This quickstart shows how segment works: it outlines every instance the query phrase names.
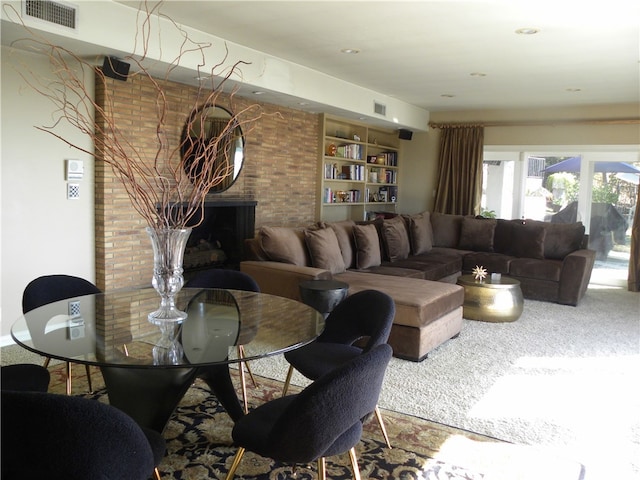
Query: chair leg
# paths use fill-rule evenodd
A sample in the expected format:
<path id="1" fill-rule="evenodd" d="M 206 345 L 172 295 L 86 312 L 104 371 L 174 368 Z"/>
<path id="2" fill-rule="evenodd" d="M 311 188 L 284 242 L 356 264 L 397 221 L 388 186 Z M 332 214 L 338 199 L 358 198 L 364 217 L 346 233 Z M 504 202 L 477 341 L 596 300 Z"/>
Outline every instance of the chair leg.
<path id="1" fill-rule="evenodd" d="M 388 448 L 392 448 L 389 439 L 384 423 L 379 407 L 376 405 L 375 411 L 375 415 L 379 424 L 383 436 L 388 447 Z"/>
<path id="2" fill-rule="evenodd" d="M 154 480 L 162 480 L 161 477 L 158 467 L 154 468 Z"/>
<path id="3" fill-rule="evenodd" d="M 355 447 L 353 447 L 349 450 L 349 454 L 353 471 L 354 476 L 354 480 L 361 480 L 357 459 L 356 450 L 355 452 Z"/>
<path id="4" fill-rule="evenodd" d="M 43 365 L 44 368 L 48 368 L 51 358 L 52 357 L 46 357 L 44 362 Z"/>
<path id="5" fill-rule="evenodd" d="M 66 362 L 66 376 L 67 374 L 66 383 L 66 393 L 67 395 L 71 395 L 72 389 L 72 367 L 70 362 Z"/>
<path id="6" fill-rule="evenodd" d="M 86 375 L 88 384 L 88 387 L 89 393 L 93 393 L 92 383 L 90 370 L 90 366 L 87 364 L 85 364 Z"/>
<path id="7" fill-rule="evenodd" d="M 246 382 L 244 369 L 243 364 L 243 362 L 239 362 L 239 372 L 242 394 L 243 404 L 244 414 L 248 413 L 248 404 L 247 397 Z"/>
<path id="8" fill-rule="evenodd" d="M 286 378 L 284 385 L 283 390 L 282 396 L 284 397 L 287 393 L 292 376 L 294 370 L 293 366 L 290 365 Z"/>
<path id="9" fill-rule="evenodd" d="M 250 366 L 248 362 L 241 362 L 246 368 L 247 372 L 248 372 L 254 386 L 254 388 L 258 388 L 258 385 L 250 368 Z M 238 356 L 241 360 L 245 358 L 245 353 L 244 346 L 239 344 L 238 349 Z"/>
<path id="10" fill-rule="evenodd" d="M 326 480 L 326 464 L 324 456 L 317 459 L 318 465 L 318 480 Z"/>
<path id="11" fill-rule="evenodd" d="M 228 473 L 227 472 L 226 480 L 231 480 L 233 477 L 235 473 L 244 454 L 245 450 L 243 447 L 240 447 L 234 458 L 234 459 Z"/>

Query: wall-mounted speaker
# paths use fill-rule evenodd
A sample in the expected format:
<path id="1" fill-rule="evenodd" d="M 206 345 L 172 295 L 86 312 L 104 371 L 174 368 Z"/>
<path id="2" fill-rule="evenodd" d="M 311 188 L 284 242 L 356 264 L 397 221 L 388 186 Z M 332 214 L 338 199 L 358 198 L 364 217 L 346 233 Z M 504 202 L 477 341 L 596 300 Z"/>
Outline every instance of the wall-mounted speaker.
<path id="1" fill-rule="evenodd" d="M 411 140 L 413 132 L 409 130 L 405 129 L 399 129 L 398 134 L 400 139 L 405 140 Z"/>
<path id="2" fill-rule="evenodd" d="M 130 64 L 120 60 L 115 57 L 111 57 L 105 56 L 103 63 L 102 69 L 103 73 L 106 77 L 112 78 L 126 82 L 130 67 Z"/>

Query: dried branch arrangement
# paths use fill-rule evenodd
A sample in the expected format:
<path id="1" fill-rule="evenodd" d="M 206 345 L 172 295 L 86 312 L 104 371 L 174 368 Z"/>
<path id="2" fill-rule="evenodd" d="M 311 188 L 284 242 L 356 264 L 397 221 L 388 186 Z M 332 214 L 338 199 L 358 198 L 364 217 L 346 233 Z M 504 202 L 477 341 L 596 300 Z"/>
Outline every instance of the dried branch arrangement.
<path id="1" fill-rule="evenodd" d="M 245 136 L 263 115 L 261 107 L 254 103 L 235 112 L 234 97 L 238 89 L 230 79 L 241 76 L 240 66 L 247 63 L 240 61 L 225 67 L 227 56 L 211 68 L 205 68 L 205 52 L 212 44 L 194 42 L 185 30 L 160 11 L 161 2 L 150 8 L 146 1 L 138 12 L 136 39 L 133 53 L 121 59 L 133 66 L 128 78 L 144 77 L 153 88 L 156 107 L 155 138 L 136 138 L 120 127 L 107 84 L 115 80 L 107 78 L 102 70 L 68 49 L 54 44 L 21 22 L 29 35 L 13 43 L 25 43 L 29 50 L 45 54 L 50 62 L 52 78 L 42 79 L 29 71 L 20 72 L 26 83 L 54 104 L 54 119 L 51 125 L 35 127 L 56 137 L 72 147 L 110 165 L 114 173 L 124 186 L 134 208 L 152 228 L 195 226 L 202 221 L 202 206 L 210 190 L 228 179 L 233 172 L 233 146 L 241 129 Z M 189 134 L 183 135 L 179 145 L 169 141 L 177 126 L 168 124 L 170 105 L 162 85 L 171 78 L 172 73 L 194 54 L 198 55 L 197 76 L 207 80 L 201 81 L 193 104 L 187 110 L 184 129 Z M 154 40 L 159 38 L 161 20 L 168 21 L 183 39 L 177 57 L 163 63 L 162 71 L 157 73 L 159 63 L 147 57 Z M 206 106 L 216 105 L 226 86 L 229 91 L 224 94 L 225 103 L 231 106 L 230 118 L 216 128 L 215 136 L 194 125 L 205 125 Z M 94 152 L 57 133 L 57 126 L 67 123 L 92 139 Z M 84 80 L 91 72 L 104 85 L 105 98 L 99 103 L 87 88 Z M 151 141 L 154 145 L 155 155 L 150 159 L 148 146 Z"/>

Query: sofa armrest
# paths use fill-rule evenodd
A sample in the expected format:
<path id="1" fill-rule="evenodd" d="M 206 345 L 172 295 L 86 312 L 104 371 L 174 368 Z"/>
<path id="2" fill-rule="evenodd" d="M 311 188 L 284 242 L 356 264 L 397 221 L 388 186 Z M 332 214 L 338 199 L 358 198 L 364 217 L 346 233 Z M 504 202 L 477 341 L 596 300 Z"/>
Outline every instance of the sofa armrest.
<path id="1" fill-rule="evenodd" d="M 560 279 L 558 298 L 558 303 L 563 304 L 576 306 L 586 291 L 588 286 L 595 261 L 596 251 L 587 249 L 581 249 L 568 254 L 564 259 Z"/>
<path id="2" fill-rule="evenodd" d="M 240 270 L 248 274 L 255 279 L 259 286 L 262 293 L 265 293 L 300 300 L 299 287 L 299 283 L 303 281 L 317 279 L 331 279 L 332 275 L 330 271 L 313 267 L 301 266 L 279 262 L 269 261 L 242 261 L 240 264 Z"/>

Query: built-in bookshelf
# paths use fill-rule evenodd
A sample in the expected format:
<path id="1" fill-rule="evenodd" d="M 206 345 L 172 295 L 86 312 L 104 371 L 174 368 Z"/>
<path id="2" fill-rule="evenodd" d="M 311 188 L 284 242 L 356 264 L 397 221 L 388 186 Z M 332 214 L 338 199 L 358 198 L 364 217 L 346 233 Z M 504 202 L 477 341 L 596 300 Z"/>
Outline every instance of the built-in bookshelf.
<path id="1" fill-rule="evenodd" d="M 395 212 L 397 204 L 400 145 L 397 131 L 373 127 L 366 124 L 325 114 L 323 116 L 320 142 L 319 197 L 317 216 L 320 220 L 335 221 L 348 219 L 363 220 L 370 218 L 377 212 Z"/>

